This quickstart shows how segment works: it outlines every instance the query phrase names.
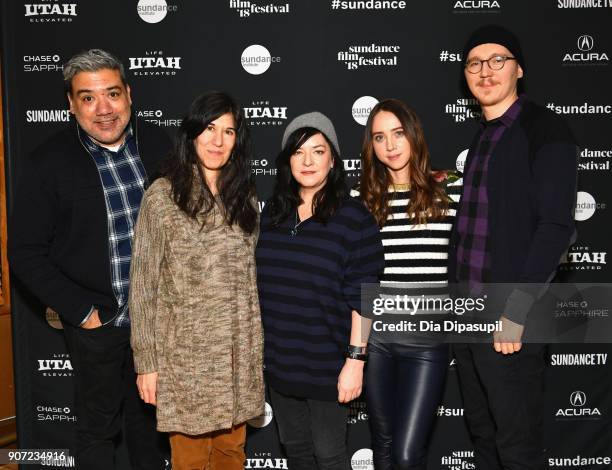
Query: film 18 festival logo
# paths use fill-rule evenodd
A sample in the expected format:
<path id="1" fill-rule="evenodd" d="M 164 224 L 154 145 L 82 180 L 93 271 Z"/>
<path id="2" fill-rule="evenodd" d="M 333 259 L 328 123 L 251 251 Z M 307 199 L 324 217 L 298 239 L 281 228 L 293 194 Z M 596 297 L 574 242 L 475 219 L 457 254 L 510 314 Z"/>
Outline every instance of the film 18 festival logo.
<path id="1" fill-rule="evenodd" d="M 246 18 L 252 15 L 273 14 L 285 14 L 290 13 L 290 3 L 278 4 L 270 2 L 266 2 L 250 0 L 229 0 L 229 8 L 237 11 L 241 18 Z"/>
<path id="2" fill-rule="evenodd" d="M 344 63 L 348 70 L 356 70 L 361 67 L 393 67 L 398 65 L 398 56 L 400 49 L 400 45 L 384 45 L 370 44 L 372 45 L 354 46 L 349 46 L 347 50 L 337 52 L 337 60 Z"/>
<path id="3" fill-rule="evenodd" d="M 461 123 L 466 122 L 469 120 L 474 120 L 479 118 L 481 114 L 478 102 L 476 99 L 470 98 L 459 98 L 453 103 L 446 104 L 445 109 L 445 114 L 452 116 L 455 123 Z"/>
<path id="4" fill-rule="evenodd" d="M 29 21 L 31 23 L 51 23 L 72 22 L 73 18 L 77 16 L 77 3 L 66 3 L 60 2 L 56 1 L 42 3 L 28 3 L 24 5 L 25 9 L 25 16 Z"/>
<path id="5" fill-rule="evenodd" d="M 457 451 L 452 451 L 450 455 L 446 455 L 441 457 L 441 461 L 442 469 L 447 470 L 475 470 L 477 465 L 473 462 L 474 456 L 474 452 L 470 450 L 455 450 Z"/>

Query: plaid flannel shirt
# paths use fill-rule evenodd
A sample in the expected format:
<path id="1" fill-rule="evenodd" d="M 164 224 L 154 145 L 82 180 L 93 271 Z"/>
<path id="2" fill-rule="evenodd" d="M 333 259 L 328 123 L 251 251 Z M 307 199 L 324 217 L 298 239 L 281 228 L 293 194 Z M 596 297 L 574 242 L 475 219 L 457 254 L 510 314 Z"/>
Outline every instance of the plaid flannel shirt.
<path id="1" fill-rule="evenodd" d="M 512 126 L 519 114 L 525 99 L 522 94 L 508 109 L 501 117 L 490 121 L 481 120 L 481 133 L 479 139 L 465 171 L 463 184 L 464 188 L 460 203 L 457 221 L 458 242 L 457 247 L 457 281 L 468 283 L 469 292 L 473 295 L 480 295 L 482 291 L 482 284 L 488 281 L 490 270 L 490 246 L 488 221 L 489 205 L 487 190 L 488 170 L 489 161 L 495 147 L 501 139 L 506 129 Z"/>
<path id="2" fill-rule="evenodd" d="M 112 286 L 118 305 L 118 314 L 113 320 L 114 327 L 129 327 L 128 297 L 130 264 L 132 249 L 132 241 L 137 216 L 145 188 L 147 178 L 145 169 L 139 156 L 137 142 L 130 124 L 127 129 L 125 141 L 116 152 L 96 144 L 85 132 L 79 132 L 83 137 L 83 142 L 96 164 L 102 182 L 107 212 L 109 238 L 111 278 Z"/>

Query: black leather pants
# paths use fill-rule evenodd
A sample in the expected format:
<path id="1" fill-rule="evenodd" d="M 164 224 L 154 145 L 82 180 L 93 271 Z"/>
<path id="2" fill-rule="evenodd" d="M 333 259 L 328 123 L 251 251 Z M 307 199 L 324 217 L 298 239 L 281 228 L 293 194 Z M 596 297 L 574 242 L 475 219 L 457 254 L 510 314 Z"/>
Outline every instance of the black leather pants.
<path id="1" fill-rule="evenodd" d="M 424 470 L 426 466 L 427 448 L 429 437 L 436 415 L 436 411 L 442 397 L 449 358 L 447 344 L 441 344 L 422 346 L 392 344 L 370 344 L 366 375 L 367 403 L 372 433 L 375 470 Z"/>

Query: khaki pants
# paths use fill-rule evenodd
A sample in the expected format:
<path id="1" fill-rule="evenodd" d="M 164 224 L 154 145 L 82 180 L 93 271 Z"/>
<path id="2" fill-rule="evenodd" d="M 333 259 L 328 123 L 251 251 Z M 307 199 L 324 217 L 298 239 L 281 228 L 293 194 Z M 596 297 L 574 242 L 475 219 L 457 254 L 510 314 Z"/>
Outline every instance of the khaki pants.
<path id="1" fill-rule="evenodd" d="M 170 433 L 170 440 L 173 470 L 242 470 L 245 462 L 244 448 L 246 436 L 246 424 L 244 423 L 227 430 L 217 431 L 195 436 L 191 436 L 180 433 Z"/>

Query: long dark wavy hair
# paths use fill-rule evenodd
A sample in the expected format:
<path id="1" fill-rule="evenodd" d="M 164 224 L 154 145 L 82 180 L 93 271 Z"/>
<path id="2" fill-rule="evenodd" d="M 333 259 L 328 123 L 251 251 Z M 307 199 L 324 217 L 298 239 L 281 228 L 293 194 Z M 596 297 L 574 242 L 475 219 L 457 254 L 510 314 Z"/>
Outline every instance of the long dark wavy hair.
<path id="1" fill-rule="evenodd" d="M 162 173 L 171 183 L 173 200 L 180 209 L 195 221 L 199 215 L 207 215 L 215 206 L 215 199 L 206 182 L 203 169 L 195 149 L 194 141 L 207 127 L 210 123 L 226 113 L 230 113 L 234 119 L 236 134 L 236 141 L 227 163 L 221 170 L 216 183 L 226 223 L 231 226 L 237 224 L 247 234 L 253 233 L 257 224 L 257 213 L 253 203 L 256 192 L 249 161 L 250 141 L 247 125 L 242 111 L 236 101 L 227 94 L 219 91 L 210 91 L 199 96 L 193 101 L 187 114 L 183 120 L 176 137 L 174 151 L 163 167 Z"/>
<path id="2" fill-rule="evenodd" d="M 385 225 L 390 209 L 390 198 L 388 188 L 392 183 L 392 179 L 386 166 L 376 157 L 373 146 L 372 124 L 375 117 L 380 111 L 386 111 L 394 114 L 400 122 L 410 145 L 409 172 L 410 199 L 407 210 L 408 216 L 420 224 L 437 219 L 444 215 L 449 203 L 448 197 L 432 175 L 429 152 L 420 120 L 415 112 L 400 100 L 394 99 L 386 99 L 378 103 L 371 111 L 367 121 L 362 148 L 362 172 L 360 182 L 360 197 L 375 218 L 380 227 Z"/>
<path id="3" fill-rule="evenodd" d="M 313 196 L 313 218 L 318 221 L 326 223 L 339 207 L 344 199 L 348 197 L 348 191 L 344 177 L 343 161 L 327 136 L 317 129 L 309 127 L 304 127 L 296 130 L 290 134 L 284 147 L 279 154 L 276 160 L 277 173 L 274 191 L 269 203 L 271 207 L 271 217 L 272 225 L 277 226 L 295 213 L 299 205 L 303 202 L 299 194 L 300 186 L 291 173 L 290 160 L 291 156 L 311 137 L 319 133 L 324 137 L 330 149 L 333 160 L 333 166 L 329 173 L 325 185 Z"/>

